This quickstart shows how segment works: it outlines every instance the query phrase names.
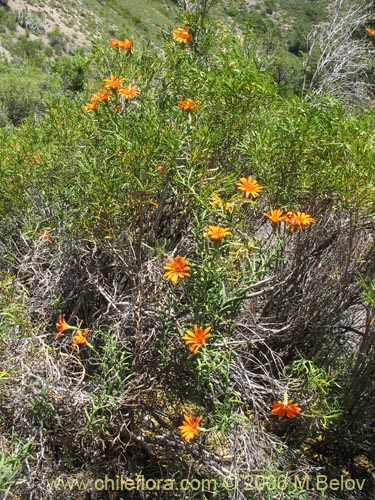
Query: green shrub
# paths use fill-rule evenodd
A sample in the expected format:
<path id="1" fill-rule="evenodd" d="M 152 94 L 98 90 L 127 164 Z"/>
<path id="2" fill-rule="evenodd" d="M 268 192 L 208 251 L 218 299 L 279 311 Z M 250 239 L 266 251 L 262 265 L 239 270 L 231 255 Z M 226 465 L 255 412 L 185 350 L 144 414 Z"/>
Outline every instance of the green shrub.
<path id="1" fill-rule="evenodd" d="M 12 52 L 16 58 L 20 61 L 25 62 L 27 61 L 29 65 L 41 66 L 45 59 L 44 51 L 45 47 L 41 40 L 31 40 L 24 35 L 20 35 L 14 43 L 12 48 Z"/>
<path id="2" fill-rule="evenodd" d="M 59 75 L 62 80 L 64 90 L 72 92 L 79 92 L 83 91 L 86 85 L 87 77 L 88 62 L 86 57 L 82 55 L 77 54 L 72 56 L 55 57 L 51 63 L 52 72 Z"/>
<path id="3" fill-rule="evenodd" d="M 2 451 L 0 455 L 0 492 L 4 493 L 9 495 L 17 483 L 23 479 L 21 475 L 22 471 L 22 463 L 26 458 L 30 458 L 30 452 L 34 439 L 32 438 L 23 445 L 14 441 L 11 445 L 12 451 Z"/>
<path id="4" fill-rule="evenodd" d="M 66 44 L 66 37 L 60 32 L 59 28 L 55 28 L 55 29 L 47 34 L 49 41 L 50 45 L 59 56 L 62 52 L 64 52 Z"/>
<path id="5" fill-rule="evenodd" d="M 9 11 L 5 9 L 1 9 L 0 12 L 0 26 L 1 32 L 6 32 L 6 30 L 15 31 L 17 26 L 17 16 L 15 12 Z"/>
<path id="6" fill-rule="evenodd" d="M 42 114 L 45 109 L 46 100 L 48 95 L 59 91 L 61 87 L 60 81 L 55 77 L 48 76 L 42 70 L 28 66 L 24 67 L 11 64 L 3 63 L 0 69 L 0 85 L 1 83 L 0 95 L 2 118 L 3 124 L 10 123 L 16 125 L 20 125 L 28 116 L 36 118 Z"/>

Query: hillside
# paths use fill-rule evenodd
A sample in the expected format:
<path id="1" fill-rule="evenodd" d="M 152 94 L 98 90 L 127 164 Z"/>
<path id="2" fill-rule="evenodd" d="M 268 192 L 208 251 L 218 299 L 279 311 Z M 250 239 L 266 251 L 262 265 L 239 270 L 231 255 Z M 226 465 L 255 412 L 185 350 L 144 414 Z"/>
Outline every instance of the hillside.
<path id="1" fill-rule="evenodd" d="M 29 1 L 25 0 L 3 0 L 0 20 L 1 34 L 0 39 L 2 56 L 8 59 L 17 54 L 14 48 L 18 40 L 26 36 L 29 41 L 42 41 L 45 46 L 52 48 L 57 47 L 56 53 L 69 53 L 83 47 L 88 48 L 93 41 L 108 40 L 112 37 L 122 37 L 135 38 L 160 45 L 161 28 L 165 30 L 167 26 L 172 26 L 176 21 L 178 8 L 176 2 L 169 0 L 163 2 L 155 0 L 140 0 L 136 2 L 121 0 L 100 1 L 96 0 L 65 1 L 57 0 L 48 4 L 40 0 Z M 321 0 L 312 4 L 306 0 L 301 1 L 291 0 L 286 1 L 276 0 L 245 2 L 232 0 L 215 2 L 211 13 L 226 25 L 234 29 L 244 30 L 252 26 L 259 32 L 265 32 L 272 23 L 279 29 L 287 48 L 296 53 L 303 48 L 304 38 L 310 30 L 313 24 L 327 17 L 328 1 Z"/>
<path id="2" fill-rule="evenodd" d="M 176 2 L 168 1 L 142 0 L 135 2 L 113 0 L 103 1 L 91 0 L 77 2 L 56 0 L 52 3 L 21 0 L 2 0 L 0 11 L 0 125 L 18 124 L 28 115 L 38 116 L 45 108 L 45 102 L 51 94 L 79 93 L 91 79 L 87 72 L 90 49 L 96 45 L 104 45 L 114 38 L 138 40 L 138 47 L 149 45 L 161 48 L 164 39 L 178 22 L 187 23 L 196 8 L 192 2 L 185 3 L 188 11 L 179 11 Z M 328 8 L 326 2 L 288 1 L 246 2 L 234 1 L 202 2 L 202 6 L 209 6 L 212 19 L 244 37 L 252 33 L 254 37 L 253 43 L 256 50 L 268 54 L 267 66 L 271 68 L 283 94 L 300 93 L 305 79 L 302 53 L 307 49 L 306 36 L 314 24 L 327 17 Z"/>
<path id="3" fill-rule="evenodd" d="M 58 45 L 56 53 L 71 53 L 81 48 L 89 48 L 92 42 L 116 36 L 126 36 L 149 41 L 160 35 L 160 26 L 166 26 L 176 18 L 176 7 L 171 3 L 164 3 L 152 0 L 132 2 L 113 0 L 106 2 L 101 2 L 96 0 L 75 2 L 71 0 L 65 1 L 58 0 L 49 4 L 41 1 L 9 0 L 6 7 L 2 7 L 2 15 L 0 22 L 2 28 L 1 41 L 2 51 L 5 56 L 18 55 L 14 50 L 15 41 L 26 36 L 29 41 L 42 41 L 45 46 L 53 48 Z"/>

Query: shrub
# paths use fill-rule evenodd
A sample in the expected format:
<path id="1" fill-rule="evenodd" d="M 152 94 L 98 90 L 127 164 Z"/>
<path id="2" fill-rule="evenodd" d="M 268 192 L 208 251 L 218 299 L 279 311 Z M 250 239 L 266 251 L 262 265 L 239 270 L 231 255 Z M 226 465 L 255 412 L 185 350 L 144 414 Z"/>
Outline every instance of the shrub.
<path id="1" fill-rule="evenodd" d="M 44 50 L 45 48 L 43 42 L 40 40 L 30 40 L 25 36 L 21 34 L 13 45 L 12 51 L 15 57 L 20 61 L 27 61 L 29 64 L 37 66 L 42 66 L 45 59 Z"/>
<path id="2" fill-rule="evenodd" d="M 58 79 L 54 77 L 50 77 L 46 79 L 46 74 L 41 70 L 29 66 L 25 68 L 9 64 L 3 63 L 0 78 L 1 87 L 0 90 L 0 98 L 2 105 L 3 124 L 10 122 L 15 125 L 19 125 L 29 116 L 35 119 L 42 114 L 45 109 L 45 102 L 48 94 L 60 90 L 60 83 Z"/>
<path id="3" fill-rule="evenodd" d="M 269 476 L 320 472 L 322 467 L 312 450 L 320 435 L 329 438 L 344 421 L 346 388 L 341 382 L 349 367 L 341 361 L 359 352 L 360 336 L 356 323 L 363 313 L 357 271 L 368 277 L 374 273 L 372 212 L 374 206 L 373 113 L 348 114 L 341 104 L 329 97 L 312 100 L 281 96 L 266 57 L 256 51 L 251 36 L 244 40 L 191 12 L 184 14 L 179 28 L 165 38 L 164 53 L 139 49 L 95 46 L 90 56 L 89 80 L 85 99 L 54 95 L 38 125 L 28 120 L 17 131 L 2 130 L 4 170 L 0 187 L 1 263 L 7 275 L 18 275 L 14 288 L 5 279 L 0 291 L 10 316 L 4 315 L 3 370 L 12 374 L 12 382 L 2 392 L 2 404 L 11 419 L 4 419 L 4 432 L 37 437 L 35 454 L 44 452 L 45 460 L 32 466 L 46 478 L 84 473 L 89 477 L 144 474 L 160 479 L 209 478 L 218 480 L 211 493 L 220 499 L 247 497 L 242 477 L 260 470 Z M 44 484 L 23 483 L 14 492 L 26 498 L 30 491 L 56 499 Z M 267 486 L 254 493 L 270 498 L 282 492 Z M 303 498 L 305 494 L 288 484 L 288 494 Z M 233 473 L 234 489 L 224 487 L 230 469 Z M 349 444 L 345 433 L 337 442 Z M 129 492 L 129 498 L 138 498 L 139 491 Z M 20 329 L 7 327 L 19 322 Z"/>
<path id="4" fill-rule="evenodd" d="M 44 25 L 43 27 L 44 20 L 42 12 L 31 12 L 27 10 L 18 11 L 16 19 L 17 23 L 23 28 L 35 34 L 39 35 L 44 33 Z"/>
<path id="5" fill-rule="evenodd" d="M 52 60 L 51 65 L 52 71 L 60 76 L 62 80 L 64 90 L 75 92 L 80 92 L 84 90 L 86 84 L 87 76 L 88 62 L 86 57 L 82 55 L 77 54 L 69 57 L 66 56 L 62 57 L 56 57 Z"/>

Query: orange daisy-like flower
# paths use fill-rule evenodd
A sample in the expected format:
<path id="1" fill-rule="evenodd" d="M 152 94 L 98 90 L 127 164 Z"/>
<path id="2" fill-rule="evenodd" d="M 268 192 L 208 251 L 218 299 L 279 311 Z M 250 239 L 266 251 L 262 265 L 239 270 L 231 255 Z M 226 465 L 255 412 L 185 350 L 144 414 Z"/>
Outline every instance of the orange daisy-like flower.
<path id="1" fill-rule="evenodd" d="M 271 222 L 275 224 L 280 222 L 284 221 L 284 211 L 281 209 L 270 209 L 270 212 L 268 213 L 263 213 L 264 216 L 268 218 Z"/>
<path id="2" fill-rule="evenodd" d="M 271 411 L 273 415 L 280 416 L 285 416 L 289 418 L 293 418 L 303 410 L 299 407 L 297 403 L 293 403 L 291 399 L 290 401 L 286 393 L 283 401 L 279 401 L 272 403 L 272 409 Z"/>
<path id="3" fill-rule="evenodd" d="M 224 203 L 220 195 L 218 194 L 213 194 L 212 197 L 213 202 L 210 202 L 211 206 L 220 208 L 230 212 L 233 212 L 233 208 L 231 203 L 230 202 L 226 202 Z"/>
<path id="4" fill-rule="evenodd" d="M 133 45 L 133 42 L 130 40 L 126 38 L 123 40 L 113 39 L 109 44 L 109 48 L 116 48 L 120 50 L 127 50 L 128 53 L 130 53 Z"/>
<path id="5" fill-rule="evenodd" d="M 128 84 L 127 86 L 123 87 L 118 90 L 118 94 L 125 98 L 126 99 L 132 99 L 141 93 L 140 92 L 139 88 L 136 85 Z"/>
<path id="6" fill-rule="evenodd" d="M 116 39 L 112 39 L 109 44 L 109 48 L 118 48 L 118 43 L 119 45 L 120 40 Z"/>
<path id="7" fill-rule="evenodd" d="M 163 276 L 167 280 L 171 280 L 173 284 L 177 283 L 178 279 L 182 279 L 190 276 L 189 272 L 190 268 L 187 264 L 188 264 L 186 257 L 181 257 L 177 255 L 175 258 L 170 257 L 168 263 L 162 268 L 167 271 Z"/>
<path id="8" fill-rule="evenodd" d="M 246 198 L 250 197 L 248 196 L 258 197 L 261 192 L 263 188 L 259 183 L 250 176 L 248 178 L 242 177 L 236 184 L 238 189 L 245 192 Z"/>
<path id="9" fill-rule="evenodd" d="M 86 111 L 91 110 L 96 111 L 97 109 L 97 102 L 91 102 L 85 105 L 82 105 L 82 110 L 86 112 Z"/>
<path id="10" fill-rule="evenodd" d="M 113 90 L 115 90 L 121 85 L 124 80 L 124 78 L 116 77 L 112 75 L 111 76 L 110 78 L 106 78 L 103 80 L 104 86 L 105 88 L 109 88 Z"/>
<path id="11" fill-rule="evenodd" d="M 87 342 L 87 338 L 89 331 L 89 330 L 87 327 L 82 333 L 82 331 L 78 329 L 72 337 L 72 341 L 70 345 L 70 347 L 74 347 L 80 344 L 81 345 L 86 344 Z"/>
<path id="12" fill-rule="evenodd" d="M 369 27 L 366 27 L 366 31 L 371 35 L 369 36 L 375 36 L 375 30 Z"/>
<path id="13" fill-rule="evenodd" d="M 223 208 L 223 203 L 222 199 L 220 195 L 215 193 L 216 194 L 213 194 L 211 198 L 213 200 L 209 203 L 214 207 Z"/>
<path id="14" fill-rule="evenodd" d="M 200 109 L 200 105 L 188 98 L 184 100 L 179 100 L 177 101 L 177 105 L 180 110 L 184 110 L 184 109 L 188 110 L 195 109 Z"/>
<path id="15" fill-rule="evenodd" d="M 189 415 L 184 414 L 184 418 L 182 426 L 177 427 L 180 431 L 182 439 L 188 442 L 192 441 L 199 433 L 198 426 L 202 419 L 201 417 L 194 418 L 191 411 Z"/>
<path id="16" fill-rule="evenodd" d="M 286 213 L 283 218 L 284 221 L 289 227 L 290 232 L 293 233 L 296 227 L 298 227 L 299 231 L 302 231 L 302 226 L 307 225 L 314 224 L 315 220 L 312 216 L 306 213 L 292 210 Z"/>
<path id="17" fill-rule="evenodd" d="M 93 94 L 90 98 L 90 102 L 93 103 L 101 102 L 103 101 L 107 101 L 110 96 L 111 94 L 112 96 L 112 91 L 111 91 L 104 88 L 102 89 L 100 89 L 97 93 Z"/>
<path id="18" fill-rule="evenodd" d="M 183 339 L 187 345 L 191 344 L 189 350 L 195 354 L 198 354 L 199 349 L 205 344 L 206 338 L 212 335 L 210 333 L 211 327 L 204 328 L 194 325 L 194 331 L 188 330 L 186 331 L 186 335 L 182 337 L 182 341 Z"/>
<path id="19" fill-rule="evenodd" d="M 189 33 L 189 27 L 185 26 L 184 28 L 178 28 L 173 30 L 172 37 L 174 39 L 180 43 L 185 44 L 192 38 L 192 34 Z"/>
<path id="20" fill-rule="evenodd" d="M 60 314 L 58 318 L 58 320 L 56 324 L 57 332 L 55 339 L 59 338 L 62 336 L 62 332 L 72 328 L 72 327 L 68 325 L 65 321 L 65 316 L 66 315 Z"/>
<path id="21" fill-rule="evenodd" d="M 41 237 L 41 239 L 45 239 L 46 240 L 50 243 L 53 243 L 53 240 L 49 232 L 45 231 L 46 230 L 41 230 L 39 233 Z"/>
<path id="22" fill-rule="evenodd" d="M 210 225 L 206 233 L 206 238 L 210 238 L 214 241 L 218 241 L 230 235 L 232 231 L 228 228 L 218 226 L 214 226 Z"/>

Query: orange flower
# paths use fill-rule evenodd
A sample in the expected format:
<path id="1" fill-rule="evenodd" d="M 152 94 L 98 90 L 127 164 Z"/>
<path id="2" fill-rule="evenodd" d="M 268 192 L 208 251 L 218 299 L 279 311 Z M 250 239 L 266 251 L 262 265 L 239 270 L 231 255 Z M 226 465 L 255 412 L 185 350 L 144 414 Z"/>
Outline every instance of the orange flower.
<path id="1" fill-rule="evenodd" d="M 83 332 L 79 329 L 76 331 L 74 335 L 72 335 L 72 341 L 70 345 L 70 347 L 74 347 L 80 344 L 86 344 L 87 342 L 87 338 L 89 331 L 89 330 L 87 327 Z"/>
<path id="2" fill-rule="evenodd" d="M 167 271 L 163 276 L 166 280 L 171 280 L 173 284 L 176 284 L 179 278 L 183 279 L 190 276 L 189 272 L 190 268 L 187 264 L 188 264 L 186 257 L 181 257 L 177 255 L 175 259 L 170 257 L 168 263 L 162 268 Z"/>
<path id="3" fill-rule="evenodd" d="M 129 52 L 130 54 L 133 44 L 134 43 L 126 38 L 123 40 L 113 39 L 109 44 L 109 48 L 117 48 L 121 50 L 127 50 L 128 54 Z"/>
<path id="4" fill-rule="evenodd" d="M 199 349 L 205 344 L 206 338 L 212 335 L 209 333 L 212 327 L 208 327 L 204 330 L 203 327 L 199 327 L 196 325 L 194 325 L 194 331 L 188 330 L 186 331 L 186 335 L 182 337 L 182 341 L 183 339 L 187 345 L 191 344 L 189 350 L 195 354 L 198 354 Z"/>
<path id="5" fill-rule="evenodd" d="M 131 99 L 140 94 L 140 91 L 136 85 L 134 85 L 128 84 L 127 86 L 123 87 L 118 90 L 118 94 L 122 96 L 126 99 Z"/>
<path id="6" fill-rule="evenodd" d="M 293 418 L 303 410 L 299 407 L 297 403 L 293 403 L 292 400 L 288 400 L 288 395 L 284 393 L 284 401 L 279 401 L 272 403 L 272 409 L 271 411 L 273 415 L 280 416 L 286 416 L 289 418 Z"/>
<path id="7" fill-rule="evenodd" d="M 209 228 L 206 233 L 206 238 L 210 238 L 214 241 L 218 241 L 223 238 L 228 236 L 231 234 L 231 230 L 228 228 L 218 226 L 214 226 L 210 225 Z"/>
<path id="8" fill-rule="evenodd" d="M 246 197 L 247 199 L 250 195 L 254 197 L 258 197 L 263 188 L 259 183 L 250 176 L 248 178 L 242 177 L 236 184 L 238 189 L 245 192 Z"/>
<path id="9" fill-rule="evenodd" d="M 58 320 L 56 324 L 57 332 L 55 339 L 60 338 L 65 330 L 73 328 L 74 327 L 70 327 L 65 321 L 65 315 L 61 314 L 60 314 L 58 318 Z"/>
<path id="10" fill-rule="evenodd" d="M 200 109 L 200 105 L 188 98 L 184 100 L 178 100 L 177 103 L 178 108 L 181 110 L 188 109 L 186 110 L 196 109 Z"/>
<path id="11" fill-rule="evenodd" d="M 113 90 L 115 90 L 121 85 L 124 80 L 124 78 L 114 77 L 116 76 L 111 75 L 111 77 L 103 80 L 105 89 L 106 88 L 109 88 Z"/>
<path id="12" fill-rule="evenodd" d="M 32 156 L 30 160 L 30 164 L 36 164 L 40 163 L 41 159 L 41 155 L 39 151 L 37 152 Z"/>
<path id="13" fill-rule="evenodd" d="M 91 103 L 95 103 L 103 101 L 107 101 L 109 97 L 112 93 L 111 91 L 104 88 L 102 89 L 101 89 L 95 94 L 94 94 L 90 97 L 90 101 Z"/>
<path id="14" fill-rule="evenodd" d="M 229 202 L 222 203 L 224 202 L 219 194 L 214 194 L 212 195 L 212 199 L 213 201 L 209 203 L 214 207 L 219 207 L 217 208 L 223 209 L 229 212 L 233 212 L 233 208 L 231 203 Z"/>
<path id="15" fill-rule="evenodd" d="M 315 224 L 315 219 L 306 213 L 292 210 L 286 213 L 283 218 L 284 221 L 289 227 L 290 232 L 293 233 L 296 227 L 298 227 L 299 231 L 302 231 L 302 226 L 305 225 Z"/>
<path id="16" fill-rule="evenodd" d="M 42 229 L 39 233 L 41 237 L 41 239 L 45 239 L 46 240 L 50 243 L 54 243 L 53 242 L 51 235 L 47 231 L 43 230 Z"/>
<path id="17" fill-rule="evenodd" d="M 281 209 L 270 209 L 270 212 L 268 213 L 263 213 L 263 215 L 269 219 L 272 223 L 276 224 L 276 223 L 284 221 L 284 211 Z"/>
<path id="18" fill-rule="evenodd" d="M 131 53 L 132 45 L 133 47 L 133 43 L 132 41 L 125 38 L 123 41 L 119 41 L 118 48 L 121 50 L 127 50 L 128 53 Z"/>
<path id="19" fill-rule="evenodd" d="M 211 198 L 212 200 L 213 201 L 209 203 L 214 207 L 223 208 L 223 202 L 221 197 L 219 194 L 215 193 L 216 194 L 213 194 Z"/>
<path id="20" fill-rule="evenodd" d="M 118 48 L 118 43 L 119 45 L 120 40 L 116 39 L 112 39 L 114 40 L 111 40 L 109 44 L 109 48 Z"/>
<path id="21" fill-rule="evenodd" d="M 189 27 L 185 26 L 184 28 L 180 28 L 174 29 L 172 34 L 172 38 L 179 42 L 183 44 L 185 44 L 192 38 L 192 34 L 189 33 Z"/>
<path id="22" fill-rule="evenodd" d="M 86 105 L 82 105 L 82 110 L 85 111 L 91 110 L 96 111 L 97 109 L 97 102 L 91 102 Z"/>
<path id="23" fill-rule="evenodd" d="M 198 426 L 202 419 L 201 417 L 194 418 L 191 411 L 189 416 L 184 413 L 184 418 L 182 426 L 177 427 L 180 431 L 182 439 L 188 442 L 192 441 L 199 433 Z"/>
<path id="24" fill-rule="evenodd" d="M 375 30 L 369 27 L 366 27 L 366 31 L 371 35 L 369 36 L 375 36 Z"/>

